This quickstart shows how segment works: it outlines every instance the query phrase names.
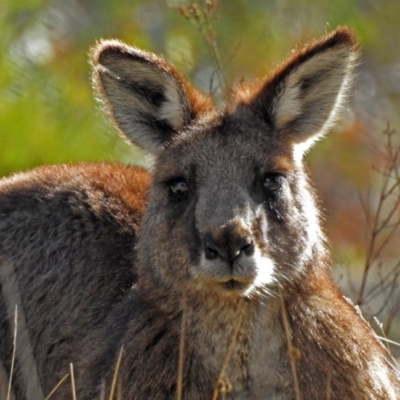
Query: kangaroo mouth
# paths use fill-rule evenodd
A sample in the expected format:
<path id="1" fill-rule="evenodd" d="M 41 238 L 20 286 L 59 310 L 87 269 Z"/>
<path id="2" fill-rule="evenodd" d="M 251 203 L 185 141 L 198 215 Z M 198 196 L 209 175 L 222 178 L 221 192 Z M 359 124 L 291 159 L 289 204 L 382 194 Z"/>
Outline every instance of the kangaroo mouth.
<path id="1" fill-rule="evenodd" d="M 221 283 L 222 288 L 229 291 L 244 291 L 248 288 L 249 284 L 244 282 L 240 282 L 240 281 L 233 279 L 228 280 L 228 281 Z"/>
<path id="2" fill-rule="evenodd" d="M 236 276 L 233 274 L 227 274 L 223 276 L 210 276 L 207 274 L 203 274 L 198 277 L 198 285 L 199 283 L 201 288 L 205 286 L 208 289 L 219 292 L 222 296 L 246 296 L 249 291 L 250 291 L 254 284 L 254 278 L 251 276 Z"/>

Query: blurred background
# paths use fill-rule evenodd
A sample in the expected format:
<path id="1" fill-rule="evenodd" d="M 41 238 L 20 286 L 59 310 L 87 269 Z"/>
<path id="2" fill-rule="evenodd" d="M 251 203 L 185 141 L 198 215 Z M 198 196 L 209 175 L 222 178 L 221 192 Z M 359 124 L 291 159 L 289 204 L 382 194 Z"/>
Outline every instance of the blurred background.
<path id="1" fill-rule="evenodd" d="M 360 40 L 363 56 L 353 96 L 339 124 L 307 157 L 310 173 L 320 194 L 324 210 L 326 231 L 331 242 L 335 277 L 350 298 L 363 308 L 365 315 L 381 335 L 383 331 L 395 340 L 400 341 L 399 309 L 400 235 L 398 229 L 400 217 L 399 139 L 400 135 L 400 2 L 396 0 L 377 1 L 371 0 L 253 0 L 191 1 L 168 0 L 0 0 L 0 176 L 50 163 L 66 163 L 78 161 L 117 161 L 125 163 L 144 163 L 143 155 L 138 149 L 129 147 L 107 123 L 98 110 L 92 96 L 87 51 L 99 38 L 118 38 L 142 48 L 161 54 L 204 91 L 212 93 L 220 104 L 222 97 L 219 82 L 223 77 L 228 85 L 243 78 L 254 79 L 262 77 L 286 57 L 293 48 L 341 25 L 350 26 Z"/>

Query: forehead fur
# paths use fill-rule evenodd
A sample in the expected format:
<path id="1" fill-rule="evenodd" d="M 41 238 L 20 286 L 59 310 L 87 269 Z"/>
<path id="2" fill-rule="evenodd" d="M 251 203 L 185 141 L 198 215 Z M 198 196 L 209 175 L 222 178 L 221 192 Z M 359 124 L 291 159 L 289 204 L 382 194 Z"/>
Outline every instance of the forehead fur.
<path id="1" fill-rule="evenodd" d="M 278 136 L 269 134 L 269 128 L 262 120 L 252 117 L 243 122 L 243 113 L 251 113 L 247 110 L 236 110 L 225 115 L 220 115 L 204 126 L 200 124 L 179 136 L 175 138 L 163 152 L 159 154 L 159 167 L 154 170 L 159 177 L 188 172 L 189 175 L 194 169 L 199 174 L 207 174 L 210 168 L 216 171 L 220 170 L 222 175 L 229 172 L 234 173 L 237 169 L 237 175 L 242 175 L 245 169 L 253 171 L 256 166 L 260 166 L 264 172 L 275 172 L 285 174 L 293 169 L 293 159 L 291 150 Z"/>

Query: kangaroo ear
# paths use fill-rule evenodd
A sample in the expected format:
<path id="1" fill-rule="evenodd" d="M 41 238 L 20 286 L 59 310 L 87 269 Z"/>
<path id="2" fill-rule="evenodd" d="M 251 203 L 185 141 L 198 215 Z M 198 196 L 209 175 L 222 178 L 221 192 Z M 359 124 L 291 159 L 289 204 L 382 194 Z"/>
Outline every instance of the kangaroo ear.
<path id="1" fill-rule="evenodd" d="M 293 55 L 271 78 L 266 81 L 261 89 L 253 98 L 253 103 L 279 134 L 288 135 L 294 144 L 301 144 L 302 150 L 307 150 L 314 141 L 326 132 L 335 120 L 348 92 L 358 58 L 356 42 L 350 30 L 346 28 L 339 28 L 333 33 L 307 46 Z"/>
<path id="2" fill-rule="evenodd" d="M 150 152 L 163 148 L 172 138 L 201 114 L 211 110 L 211 100 L 194 90 L 173 67 L 160 58 L 151 53 L 142 51 L 115 40 L 102 40 L 90 52 L 91 62 L 93 70 L 93 84 L 99 98 L 110 117 L 122 134 L 130 141 Z"/>

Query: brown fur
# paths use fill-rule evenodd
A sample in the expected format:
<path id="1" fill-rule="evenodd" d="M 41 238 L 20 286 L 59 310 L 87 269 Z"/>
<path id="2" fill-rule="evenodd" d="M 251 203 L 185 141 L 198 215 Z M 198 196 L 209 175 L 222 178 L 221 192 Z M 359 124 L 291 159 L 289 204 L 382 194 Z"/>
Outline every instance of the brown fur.
<path id="1" fill-rule="evenodd" d="M 348 93 L 358 56 L 356 41 L 348 29 L 342 28 L 301 49 L 260 85 L 238 88 L 228 107 L 221 113 L 213 110 L 210 99 L 192 88 L 173 67 L 160 58 L 114 40 L 99 42 L 91 52 L 94 86 L 107 113 L 124 136 L 156 157 L 152 177 L 141 168 L 87 164 L 42 168 L 3 180 L 0 184 L 0 275 L 3 287 L 0 302 L 0 352 L 5 373 L 10 372 L 14 305 L 20 310 L 20 329 L 29 333 L 17 342 L 16 373 L 13 377 L 13 390 L 17 399 L 34 399 L 48 393 L 69 370 L 69 362 L 74 364 L 78 399 L 109 398 L 119 353 L 123 352 L 117 375 L 117 390 L 124 399 L 208 399 L 212 398 L 294 400 L 298 391 L 302 399 L 397 399 L 400 395 L 400 377 L 389 354 L 357 311 L 336 288 L 330 276 L 328 254 L 314 194 L 302 165 L 302 155 L 331 125 Z M 71 385 L 64 383 L 53 398 L 71 399 Z M 293 367 L 288 349 L 296 359 Z"/>

